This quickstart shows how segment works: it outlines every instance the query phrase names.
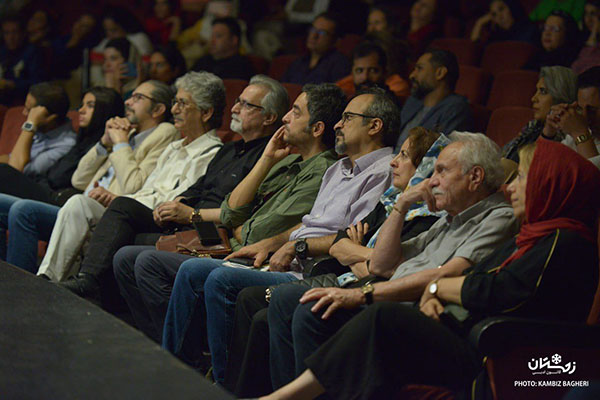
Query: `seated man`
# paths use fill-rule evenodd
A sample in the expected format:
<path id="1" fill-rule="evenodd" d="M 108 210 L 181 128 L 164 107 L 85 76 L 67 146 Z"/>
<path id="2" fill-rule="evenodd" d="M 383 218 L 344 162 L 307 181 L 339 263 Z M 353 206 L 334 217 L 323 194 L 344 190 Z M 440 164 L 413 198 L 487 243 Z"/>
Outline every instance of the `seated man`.
<path id="1" fill-rule="evenodd" d="M 347 75 L 350 71 L 350 64 L 347 58 L 335 49 L 335 45 L 338 37 L 339 23 L 336 16 L 325 12 L 317 16 L 314 20 L 308 34 L 306 41 L 307 54 L 295 60 L 281 78 L 281 82 L 288 82 L 300 84 L 312 83 L 335 82 Z"/>
<path id="2" fill-rule="evenodd" d="M 49 83 L 39 83 L 31 87 L 27 96 L 23 113 L 27 118 L 26 122 L 22 125 L 21 132 L 10 154 L 0 156 L 0 162 L 5 164 L 29 176 L 43 174 L 75 145 L 76 139 L 76 134 L 73 130 L 71 120 L 66 116 L 69 108 L 69 99 L 63 88 L 57 85 Z M 10 187 L 3 187 L 2 192 L 8 194 L 14 193 Z M 6 167 L 0 166 L 0 170 Z"/>
<path id="3" fill-rule="evenodd" d="M 274 290 L 268 312 L 270 336 L 270 359 L 273 388 L 279 388 L 295 378 L 297 371 L 303 371 L 306 367 L 295 364 L 295 360 L 303 360 L 308 356 L 334 332 L 359 311 L 363 304 L 370 304 L 374 300 L 417 301 L 428 283 L 441 277 L 459 275 L 464 269 L 477 263 L 494 251 L 498 245 L 516 233 L 518 224 L 509 205 L 505 203 L 503 193 L 498 191 L 503 178 L 499 149 L 490 139 L 481 134 L 454 132 L 451 136 L 453 142 L 442 151 L 436 163 L 433 176 L 399 197 L 390 216 L 383 224 L 368 267 L 370 272 L 391 280 L 350 289 L 321 288 L 308 291 L 301 287 L 283 286 Z M 430 210 L 445 210 L 449 215 L 440 219 L 426 232 L 405 242 L 401 234 L 408 209 L 417 201 L 426 201 Z M 302 343 L 293 341 L 290 323 L 294 313 L 294 330 L 314 329 L 312 335 L 302 335 Z"/>
<path id="4" fill-rule="evenodd" d="M 196 307 L 206 306 L 206 326 L 213 367 L 213 376 L 217 382 L 223 382 L 226 359 L 226 349 L 231 333 L 235 300 L 239 291 L 247 286 L 278 284 L 300 279 L 305 258 L 327 252 L 338 230 L 361 220 L 372 210 L 381 195 L 391 184 L 389 164 L 393 157 L 391 145 L 395 142 L 398 122 L 398 109 L 382 89 L 377 88 L 358 95 L 350 102 L 336 125 L 336 153 L 347 155 L 328 169 L 324 176 L 319 193 L 310 212 L 302 218 L 302 224 L 243 248 L 228 257 L 253 257 L 255 267 L 260 266 L 270 252 L 276 251 L 270 261 L 270 271 L 230 268 L 215 260 L 189 260 L 183 263 L 177 275 L 166 318 L 163 345 L 178 356 L 188 349 L 181 349 L 181 343 L 190 344 L 192 348 L 200 347 L 190 339 L 198 337 L 193 327 L 204 327 L 204 323 L 196 321 L 188 325 L 182 324 L 190 318 L 197 319 Z M 299 263 L 292 263 L 294 253 L 298 255 Z"/>
<path id="5" fill-rule="evenodd" d="M 137 87 L 130 98 L 125 102 L 126 118 L 114 117 L 107 121 L 104 133 L 96 145 L 89 150 L 81 159 L 71 179 L 73 187 L 85 192 L 69 199 L 60 210 L 57 206 L 51 211 L 41 204 L 33 205 L 42 213 L 53 213 L 47 229 L 51 230 L 56 220 L 55 237 L 50 239 L 48 249 L 37 273 L 55 281 L 61 281 L 73 274 L 71 268 L 85 238 L 81 230 L 83 226 L 95 223 L 101 216 L 105 209 L 115 197 L 137 192 L 155 168 L 157 160 L 168 144 L 180 137 L 179 133 L 168 120 L 170 119 L 169 104 L 173 94 L 169 86 L 157 81 L 148 81 Z M 58 243 L 56 235 L 66 229 L 72 229 L 73 239 L 68 236 L 61 240 L 74 244 L 72 248 L 65 248 L 65 243 Z M 66 230 L 63 235 L 68 235 Z"/>
<path id="6" fill-rule="evenodd" d="M 376 85 L 390 90 L 394 96 L 404 99 L 409 96 L 410 92 L 409 84 L 397 74 L 390 74 L 387 70 L 388 58 L 383 48 L 377 44 L 370 42 L 362 42 L 353 49 L 351 75 L 339 80 L 336 84 L 341 87 L 348 96 L 351 97 L 362 88 L 368 87 Z"/>
<path id="7" fill-rule="evenodd" d="M 212 32 L 208 48 L 210 53 L 202 57 L 196 62 L 192 68 L 195 71 L 206 71 L 211 72 L 223 79 L 239 79 L 248 80 L 254 73 L 254 69 L 248 58 L 240 54 L 240 45 L 241 31 L 239 23 L 232 17 L 215 18 L 212 23 Z"/>
<path id="8" fill-rule="evenodd" d="M 155 243 L 157 235 L 173 229 L 189 229 L 192 222 L 207 221 L 220 222 L 220 205 L 227 194 L 233 190 L 255 165 L 273 133 L 281 124 L 281 119 L 289 107 L 289 99 L 286 89 L 278 82 L 261 74 L 252 78 L 232 108 L 231 129 L 242 136 L 242 140 L 226 143 L 208 166 L 207 173 L 186 191 L 179 195 L 175 200 L 164 202 L 153 210 L 132 199 L 123 199 L 119 208 L 119 215 L 115 214 L 115 208 L 110 209 L 104 220 L 108 222 L 109 214 L 117 217 L 111 224 L 119 234 L 118 241 L 111 236 L 111 243 L 115 251 L 122 247 L 115 259 L 115 274 L 121 293 L 132 312 L 137 327 L 153 339 L 159 342 L 171 284 L 175 273 L 170 277 L 171 283 L 165 286 L 158 285 L 167 292 L 162 314 L 157 316 L 154 312 L 148 314 L 145 304 L 149 300 L 155 307 L 148 308 L 152 312 L 161 301 L 162 295 L 153 296 L 154 292 L 147 293 L 149 275 L 138 266 L 144 257 L 138 257 L 143 250 L 154 249 L 154 246 L 125 246 L 135 243 L 142 244 L 142 234 L 152 233 L 150 244 Z M 93 245 L 104 246 L 107 238 L 97 234 L 93 236 Z M 108 268 L 113 266 L 113 254 L 107 253 L 106 261 Z M 176 261 L 185 256 L 175 253 L 165 253 L 164 256 L 173 257 Z"/>
<path id="9" fill-rule="evenodd" d="M 242 244 L 251 244 L 265 237 L 271 232 L 283 231 L 296 225 L 310 209 L 316 197 L 324 173 L 335 161 L 335 155 L 330 149 L 334 141 L 333 125 L 339 116 L 346 102 L 345 97 L 339 88 L 332 84 L 306 85 L 296 100 L 292 109 L 283 118 L 284 125 L 270 141 L 254 168 L 225 198 L 212 220 L 221 222 L 235 230 L 231 240 L 233 248 L 240 248 Z M 137 324 L 147 335 L 160 341 L 172 285 L 181 262 L 193 257 L 178 254 L 147 250 L 137 256 L 136 248 L 125 247 L 115 254 L 114 270 L 122 293 L 129 304 Z M 249 119 L 256 117 L 238 104 L 232 110 L 235 124 L 248 125 Z M 240 97 L 245 102 L 258 102 L 247 88 Z M 288 155 L 291 145 L 298 149 L 299 154 Z M 212 217 L 204 210 L 198 210 L 203 218 Z M 135 278 L 131 277 L 133 268 Z"/>
<path id="10" fill-rule="evenodd" d="M 402 108 L 401 119 L 401 133 L 395 148 L 399 149 L 413 127 L 420 126 L 442 132 L 446 134 L 455 130 L 470 130 L 473 124 L 470 107 L 466 98 L 454 93 L 455 88 L 459 75 L 459 67 L 456 57 L 453 53 L 443 50 L 431 49 L 426 51 L 417 61 L 414 68 L 409 77 L 412 83 L 411 94 Z"/>
<path id="11" fill-rule="evenodd" d="M 171 110 L 174 115 L 175 127 L 185 138 L 169 144 L 160 156 L 152 173 L 147 179 L 141 189 L 134 194 L 128 196 L 151 208 L 164 201 L 172 199 L 179 193 L 192 185 L 195 180 L 204 175 L 209 163 L 223 144 L 214 131 L 221 123 L 225 98 L 224 86 L 221 79 L 212 74 L 191 72 L 176 80 L 177 93 Z M 75 258 L 80 251 L 84 236 L 89 232 L 92 226 L 97 230 L 110 232 L 111 238 L 116 238 L 118 233 L 111 224 L 103 224 L 102 219 L 104 209 L 92 216 L 83 213 L 81 207 L 74 206 L 69 208 L 65 206 L 61 211 L 57 225 L 54 230 L 50 241 L 56 243 L 57 250 L 46 256 L 42 268 L 46 265 L 53 269 L 60 269 Z M 103 252 L 108 251 L 106 247 L 90 245 L 85 252 L 80 274 L 61 283 L 62 286 L 80 295 L 89 295 L 94 299 L 99 299 L 98 282 L 102 269 Z M 108 205 L 114 205 L 116 196 L 107 193 Z"/>

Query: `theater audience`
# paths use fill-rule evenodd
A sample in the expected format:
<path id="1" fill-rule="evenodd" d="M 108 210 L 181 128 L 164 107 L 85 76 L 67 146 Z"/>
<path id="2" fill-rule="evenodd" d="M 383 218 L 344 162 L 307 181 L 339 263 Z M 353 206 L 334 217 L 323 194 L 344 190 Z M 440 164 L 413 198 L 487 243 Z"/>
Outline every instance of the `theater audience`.
<path id="1" fill-rule="evenodd" d="M 377 290 L 367 295 L 358 292 L 353 307 L 366 303 L 366 307 L 332 336 L 331 326 L 336 324 L 336 316 L 345 311 L 326 312 L 323 320 L 318 318 L 324 307 L 314 303 L 315 296 L 305 295 L 301 300 L 303 312 L 294 314 L 293 320 L 316 313 L 310 326 L 293 325 L 294 336 L 290 343 L 296 348 L 306 341 L 319 343 L 313 351 L 291 354 L 297 365 L 291 376 L 299 377 L 264 399 L 310 399 L 324 393 L 333 398 L 345 399 L 359 395 L 365 398 L 389 397 L 411 382 L 460 390 L 470 387 L 476 375 L 482 368 L 482 357 L 464 335 L 468 328 L 483 318 L 500 314 L 532 318 L 584 322 L 593 300 L 598 281 L 598 261 L 596 235 L 600 173 L 585 159 L 563 145 L 542 139 L 522 150 L 518 178 L 508 187 L 515 216 L 523 221 L 518 237 L 509 239 L 487 258 L 465 271 L 463 276 L 437 278 L 427 285 L 420 302 L 420 311 L 397 302 L 399 298 Z M 452 304 L 462 306 L 469 314 L 461 331 L 440 321 L 440 314 Z M 289 364 L 275 364 L 275 368 L 290 368 Z"/>
<path id="2" fill-rule="evenodd" d="M 338 17 L 332 14 L 323 13 L 316 17 L 309 29 L 308 36 L 306 40 L 307 54 L 295 60 L 289 67 L 281 79 L 282 82 L 288 82 L 300 84 L 330 82 L 335 82 L 347 75 L 350 71 L 350 64 L 347 58 L 335 49 L 335 45 L 336 41 L 340 35 L 339 28 Z"/>
<path id="3" fill-rule="evenodd" d="M 578 74 L 579 74 L 594 66 L 600 65 L 600 46 L 598 46 L 598 41 L 600 34 L 600 0 L 587 0 L 585 6 L 585 11 L 583 21 L 583 34 L 586 41 L 577 58 L 570 67 Z"/>
<path id="4" fill-rule="evenodd" d="M 541 50 L 534 55 L 524 68 L 538 70 L 543 66 L 570 66 L 576 58 L 581 48 L 580 34 L 577 23 L 570 15 L 562 11 L 556 11 L 552 12 L 546 19 L 541 36 Z"/>
<path id="5" fill-rule="evenodd" d="M 400 134 L 396 146 L 396 152 L 400 149 L 410 130 L 416 126 L 420 126 L 446 133 L 456 130 L 470 129 L 473 122 L 469 105 L 466 98 L 455 93 L 454 92 L 459 73 L 458 63 L 455 54 L 444 50 L 429 49 L 418 59 L 409 77 L 412 84 L 410 96 L 402 108 Z"/>
<path id="6" fill-rule="evenodd" d="M 159 81 L 169 85 L 172 85 L 178 77 L 184 74 L 186 70 L 185 60 L 181 54 L 173 44 L 169 44 L 169 45 L 157 47 L 150 57 L 147 69 L 141 68 L 139 71 L 137 79 L 139 82 L 143 82 L 147 78 Z"/>
<path id="7" fill-rule="evenodd" d="M 429 45 L 433 39 L 440 35 L 442 28 L 442 23 L 441 18 L 442 14 L 441 5 L 439 0 L 416 0 L 411 7 L 410 12 L 410 19 L 406 35 L 406 40 L 408 43 L 413 57 L 419 57 Z"/>
<path id="8" fill-rule="evenodd" d="M 70 198 L 60 210 L 54 208 L 47 219 L 45 229 L 52 232 L 47 251 L 38 272 L 55 281 L 61 281 L 76 273 L 75 258 L 86 239 L 85 233 L 93 228 L 113 199 L 121 195 L 137 193 L 141 190 L 152 175 L 158 160 L 172 142 L 180 137 L 179 132 L 167 121 L 170 115 L 168 106 L 173 93 L 165 84 L 155 81 L 148 81 L 139 86 L 125 103 L 126 118 L 115 117 L 107 121 L 103 135 L 94 147 L 90 149 L 80 161 L 71 179 L 73 187 L 85 191 Z"/>
<path id="9" fill-rule="evenodd" d="M 46 70 L 43 65 L 43 59 L 39 51 L 32 45 L 27 43 L 26 36 L 22 21 L 17 17 L 10 16 L 3 19 L 1 23 L 2 33 L 2 45 L 0 45 L 0 104 L 9 105 L 18 104 L 24 100 L 30 86 L 43 80 L 46 75 Z"/>
<path id="10" fill-rule="evenodd" d="M 539 35 L 535 25 L 529 19 L 521 3 L 517 0 L 493 0 L 489 2 L 489 12 L 476 20 L 471 32 L 471 41 L 486 43 L 497 41 L 522 41 L 537 45 Z"/>
<path id="11" fill-rule="evenodd" d="M 123 115 L 123 102 L 119 95 L 112 89 L 97 87 L 91 89 L 84 94 L 81 108 L 79 110 L 79 130 L 74 147 L 43 174 L 37 174 L 29 177 L 8 166 L 0 166 L 1 179 L 7 194 L 0 195 L 0 226 L 2 230 L 9 229 L 8 252 L 6 248 L 6 240 L 2 240 L 0 247 L 4 259 L 10 263 L 31 272 L 37 272 L 37 240 L 48 240 L 53 226 L 53 219 L 58 211 L 58 207 L 63 205 L 69 197 L 79 191 L 71 186 L 71 177 L 75 171 L 80 160 L 100 139 L 104 133 L 106 120 Z"/>
<path id="12" fill-rule="evenodd" d="M 546 67 L 542 67 L 536 87 L 536 91 L 531 100 L 533 111 L 533 118 L 521 131 L 518 135 L 503 147 L 503 156 L 518 163 L 518 149 L 523 146 L 529 143 L 535 142 L 542 132 L 549 112 L 552 105 L 564 103 L 571 104 L 577 100 L 577 77 L 573 71 L 567 67 L 557 66 Z M 555 136 L 555 140 L 562 140 L 565 138 L 564 133 L 559 135 Z"/>
<path id="13" fill-rule="evenodd" d="M 104 50 L 104 59 L 102 67 L 104 86 L 114 89 L 127 98 L 129 94 L 136 86 L 137 66 L 139 60 L 139 56 L 134 46 L 125 38 L 117 38 L 109 41 Z"/>
<path id="14" fill-rule="evenodd" d="M 239 25 L 235 18 L 231 17 L 225 17 L 213 20 L 212 25 L 212 32 L 209 44 L 209 54 L 202 57 L 193 65 L 192 70 L 212 72 L 223 79 L 241 79 L 248 80 L 254 73 L 254 68 L 248 59 L 240 54 L 240 46 L 241 30 Z"/>
<path id="15" fill-rule="evenodd" d="M 93 49 L 98 52 L 102 52 L 110 40 L 122 38 L 126 38 L 133 44 L 140 55 L 149 55 L 152 51 L 152 44 L 149 38 L 143 31 L 142 25 L 133 14 L 129 12 L 126 8 L 112 5 L 104 10 L 102 14 L 103 18 L 102 23 L 106 37 Z"/>

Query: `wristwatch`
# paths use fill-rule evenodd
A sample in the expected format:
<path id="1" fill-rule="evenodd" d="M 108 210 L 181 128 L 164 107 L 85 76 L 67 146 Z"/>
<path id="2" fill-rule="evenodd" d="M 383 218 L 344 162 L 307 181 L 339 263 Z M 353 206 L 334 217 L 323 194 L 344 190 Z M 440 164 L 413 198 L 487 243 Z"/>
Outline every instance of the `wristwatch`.
<path id="1" fill-rule="evenodd" d="M 22 131 L 33 132 L 35 132 L 37 129 L 36 125 L 32 122 L 31 121 L 27 121 L 23 123 L 22 128 L 21 126 Z"/>
<path id="2" fill-rule="evenodd" d="M 308 255 L 308 245 L 306 241 L 306 238 L 303 238 L 296 240 L 294 248 L 295 248 L 295 254 L 298 259 L 302 260 L 306 260 Z"/>
<path id="3" fill-rule="evenodd" d="M 588 133 L 586 134 L 580 135 L 575 138 L 575 141 L 576 145 L 586 142 L 594 137 L 593 136 L 591 129 L 591 128 L 588 127 Z"/>
<path id="4" fill-rule="evenodd" d="M 199 223 L 204 221 L 201 215 L 200 209 L 194 209 L 191 215 L 190 216 L 190 224 Z"/>
<path id="5" fill-rule="evenodd" d="M 438 281 L 436 280 L 429 285 L 428 290 L 430 294 L 437 297 L 438 285 Z"/>
<path id="6" fill-rule="evenodd" d="M 364 294 L 366 304 L 369 305 L 373 303 L 373 298 L 374 286 L 370 283 L 368 283 L 360 287 L 361 292 Z"/>

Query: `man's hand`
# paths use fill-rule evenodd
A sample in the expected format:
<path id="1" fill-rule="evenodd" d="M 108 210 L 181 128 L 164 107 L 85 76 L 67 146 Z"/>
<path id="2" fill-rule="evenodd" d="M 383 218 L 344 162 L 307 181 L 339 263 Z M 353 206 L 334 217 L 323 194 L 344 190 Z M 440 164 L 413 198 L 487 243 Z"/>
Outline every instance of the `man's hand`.
<path id="1" fill-rule="evenodd" d="M 357 244 L 361 245 L 364 237 L 369 228 L 368 222 L 363 224 L 360 220 L 356 225 L 351 225 L 346 229 L 346 233 L 347 233 L 351 241 Z"/>
<path id="2" fill-rule="evenodd" d="M 439 321 L 439 315 L 444 311 L 444 307 L 438 299 L 434 297 L 429 299 L 429 300 L 420 306 L 420 311 L 429 317 L 435 320 Z"/>
<path id="3" fill-rule="evenodd" d="M 314 288 L 304 293 L 299 302 L 302 304 L 313 301 L 318 301 L 310 310 L 315 313 L 325 306 L 328 306 L 321 318 L 326 319 L 333 314 L 336 310 L 341 308 L 346 309 L 354 309 L 365 303 L 365 299 L 360 289 L 346 289 L 329 287 L 331 288 Z"/>
<path id="4" fill-rule="evenodd" d="M 278 162 L 290 154 L 291 150 L 291 146 L 283 140 L 285 128 L 285 125 L 279 128 L 273 135 L 269 141 L 262 155 L 267 158 L 274 164 Z"/>
<path id="5" fill-rule="evenodd" d="M 411 205 L 420 201 L 425 201 L 430 211 L 434 212 L 438 211 L 435 206 L 436 202 L 429 183 L 431 179 L 426 179 L 417 185 L 402 193 L 398 198 L 395 206 L 394 207 L 403 214 L 407 213 Z"/>
<path id="6" fill-rule="evenodd" d="M 228 260 L 232 258 L 255 258 L 254 267 L 258 268 L 261 267 L 265 260 L 267 259 L 270 252 L 277 250 L 273 245 L 269 239 L 264 239 L 260 241 L 251 245 L 246 246 L 239 250 L 231 254 L 224 259 Z"/>
<path id="7" fill-rule="evenodd" d="M 132 128 L 132 124 L 130 122 L 127 118 L 117 117 L 107 120 L 105 134 L 108 133 L 110 140 L 113 144 L 124 143 L 128 143 L 128 136 L 129 132 Z"/>
<path id="8" fill-rule="evenodd" d="M 557 119 L 557 126 L 564 132 L 575 138 L 581 135 L 584 135 L 588 133 L 588 125 L 587 113 L 585 109 L 581 109 L 576 102 L 575 102 L 560 110 Z"/>
<path id="9" fill-rule="evenodd" d="M 271 257 L 269 263 L 270 267 L 270 271 L 283 272 L 289 271 L 289 268 L 291 263 L 295 257 L 295 242 L 291 241 L 285 244 L 274 253 Z"/>
<path id="10" fill-rule="evenodd" d="M 89 197 L 97 201 L 105 207 L 108 207 L 110 204 L 117 196 L 109 191 L 102 187 L 98 186 L 97 181 L 95 184 L 95 188 L 91 190 L 88 194 Z"/>
<path id="11" fill-rule="evenodd" d="M 49 111 L 43 106 L 36 106 L 31 108 L 28 114 L 27 119 L 33 123 L 37 127 L 44 124 L 50 117 Z"/>
<path id="12" fill-rule="evenodd" d="M 168 222 L 172 222 L 184 225 L 189 224 L 190 218 L 194 209 L 178 201 L 168 201 L 162 203 L 155 208 L 153 212 L 154 220 L 157 225 L 162 226 Z"/>

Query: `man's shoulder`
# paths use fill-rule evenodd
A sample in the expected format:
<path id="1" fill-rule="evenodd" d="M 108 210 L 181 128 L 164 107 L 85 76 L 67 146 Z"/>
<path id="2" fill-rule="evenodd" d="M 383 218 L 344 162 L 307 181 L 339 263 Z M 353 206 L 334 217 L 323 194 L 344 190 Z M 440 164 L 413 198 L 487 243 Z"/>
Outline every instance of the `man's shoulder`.
<path id="1" fill-rule="evenodd" d="M 469 103 L 467 98 L 461 95 L 454 93 L 451 94 L 447 96 L 438 103 L 438 106 L 443 107 L 456 107 L 467 108 L 469 107 Z"/>
<path id="2" fill-rule="evenodd" d="M 179 139 L 180 138 L 180 134 L 179 132 L 172 123 L 168 122 L 161 122 L 154 130 L 151 134 L 150 136 L 172 136 L 175 140 L 175 138 Z"/>

